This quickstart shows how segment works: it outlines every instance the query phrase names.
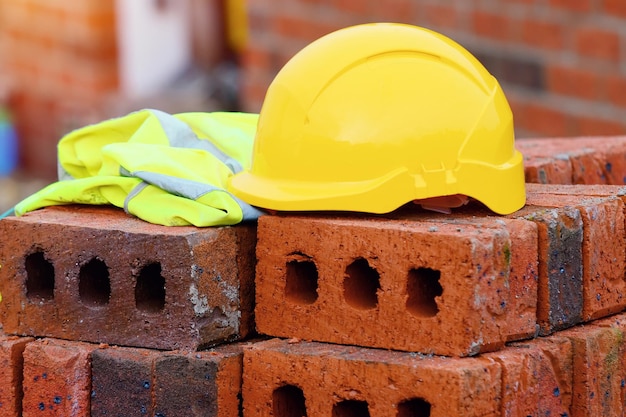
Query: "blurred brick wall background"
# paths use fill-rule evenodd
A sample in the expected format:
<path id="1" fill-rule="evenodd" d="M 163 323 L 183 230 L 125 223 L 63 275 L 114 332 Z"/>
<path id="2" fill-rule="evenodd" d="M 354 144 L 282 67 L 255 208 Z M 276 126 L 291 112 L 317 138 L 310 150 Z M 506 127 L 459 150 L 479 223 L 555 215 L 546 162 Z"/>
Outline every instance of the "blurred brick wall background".
<path id="1" fill-rule="evenodd" d="M 266 89 L 277 72 L 291 56 L 314 39 L 338 28 L 360 23 L 378 21 L 398 21 L 428 27 L 454 39 L 475 54 L 500 81 L 513 108 L 518 137 L 605 135 L 626 134 L 626 2 L 621 0 L 346 0 L 247 0 L 248 42 L 241 59 L 238 110 L 256 112 L 260 110 Z M 223 109 L 222 103 L 212 104 L 198 91 L 206 86 L 190 83 L 192 93 L 172 98 L 163 92 L 154 100 L 132 101 L 120 91 L 120 42 L 116 26 L 116 2 L 111 0 L 0 0 L 0 91 L 4 82 L 11 89 L 10 104 L 20 136 L 21 166 L 34 174 L 52 177 L 56 171 L 56 141 L 69 130 L 110 117 L 148 106 L 174 112 L 178 111 Z M 194 67 L 206 72 L 227 54 L 223 35 L 223 19 L 214 18 L 226 0 L 189 0 L 192 4 L 189 23 L 193 28 Z M 134 0 L 154 3 L 155 7 L 180 7 L 180 1 Z"/>
<path id="2" fill-rule="evenodd" d="M 0 33 L 2 64 L 11 92 L 10 105 L 19 134 L 22 164 L 36 173 L 49 176 L 56 169 L 56 142 L 62 134 L 82 123 L 94 121 L 98 117 L 102 98 L 117 89 L 117 51 L 113 2 L 106 0 L 96 0 L 72 2 L 41 0 L 1 0 L 0 5 Z"/>
<path id="3" fill-rule="evenodd" d="M 120 1 L 110 0 L 0 0 L 0 106 L 4 95 L 10 109 L 20 138 L 20 165 L 28 174 L 52 180 L 56 179 L 56 144 L 63 135 L 74 129 L 145 107 L 159 108 L 171 112 L 212 110 L 217 106 L 208 99 L 206 82 L 198 81 L 198 72 L 206 73 L 224 59 L 227 52 L 223 42 L 221 17 L 222 0 L 139 0 L 157 16 L 184 6 L 188 12 L 190 30 L 189 43 L 195 59 L 163 89 L 150 96 L 130 97 L 123 91 L 121 54 L 123 45 L 120 39 Z M 162 48 L 162 60 L 173 59 L 161 43 L 155 49 Z M 153 62 L 146 65 L 157 67 L 159 63 Z"/>
<path id="4" fill-rule="evenodd" d="M 243 96 L 244 110 L 259 111 L 267 87 L 276 73 L 290 57 L 309 42 L 326 33 L 348 25 L 377 21 L 396 21 L 427 27 L 451 37 L 476 55 L 501 83 L 513 108 L 518 137 L 600 135 L 626 134 L 626 0 L 311 0 L 252 0 L 248 2 L 250 35 L 248 47 L 244 57 Z"/>

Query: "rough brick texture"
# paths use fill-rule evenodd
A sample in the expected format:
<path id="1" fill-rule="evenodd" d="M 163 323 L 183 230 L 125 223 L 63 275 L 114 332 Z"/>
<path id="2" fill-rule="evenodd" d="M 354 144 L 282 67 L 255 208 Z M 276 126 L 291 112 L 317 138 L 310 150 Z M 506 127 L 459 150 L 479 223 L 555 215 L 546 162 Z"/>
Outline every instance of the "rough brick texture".
<path id="1" fill-rule="evenodd" d="M 97 345 L 51 339 L 40 339 L 34 342 L 27 344 L 24 350 L 24 361 L 23 384 L 24 393 L 22 417 L 46 416 L 90 417 L 91 376 L 91 365 L 90 354 Z"/>
<path id="2" fill-rule="evenodd" d="M 624 373 L 623 362 L 624 349 L 623 344 L 624 330 L 623 326 L 582 326 L 563 331 L 559 335 L 570 339 L 573 347 L 573 395 L 571 411 L 571 417 L 610 415 L 621 415 L 623 408 Z"/>
<path id="3" fill-rule="evenodd" d="M 582 321 L 583 295 L 583 263 L 582 258 L 583 224 L 579 211 L 571 207 L 553 209 L 534 206 L 527 206 L 512 216 L 526 219 L 535 222 L 538 227 L 538 257 L 539 261 L 538 274 L 537 309 L 537 320 L 540 334 L 546 335 L 558 330 L 570 327 Z"/>
<path id="4" fill-rule="evenodd" d="M 620 399 L 619 401 L 622 406 L 622 413 L 626 412 L 626 344 L 623 337 L 626 336 L 626 314 L 621 313 L 603 319 L 594 321 L 594 325 L 601 327 L 608 327 L 614 330 L 614 336 L 618 336 L 612 340 L 616 345 L 617 355 L 619 362 L 619 373 L 608 376 L 614 382 L 610 387 L 612 391 L 609 395 L 614 396 L 619 392 Z M 615 382 L 619 379 L 619 390 L 616 389 Z M 615 364 L 613 364 L 612 370 L 615 370 Z M 611 353 L 615 353 L 615 350 L 611 349 Z"/>
<path id="5" fill-rule="evenodd" d="M 114 417 L 123 417 L 135 415 L 154 415 L 153 410 L 152 390 L 153 384 L 153 363 L 159 352 L 134 348 L 107 348 L 95 350 L 92 355 L 91 417 L 109 416 Z"/>
<path id="6" fill-rule="evenodd" d="M 506 337 L 508 341 L 519 340 L 534 337 L 538 332 L 537 316 L 538 268 L 539 255 L 538 246 L 538 226 L 533 222 L 522 218 L 518 219 L 495 216 L 483 209 L 477 209 L 475 206 L 469 209 L 457 211 L 452 214 L 444 214 L 428 212 L 420 212 L 411 216 L 409 213 L 414 210 L 410 208 L 390 214 L 391 219 L 412 218 L 416 220 L 438 223 L 443 222 L 456 225 L 462 230 L 463 225 L 469 224 L 473 227 L 486 228 L 506 228 L 510 241 L 510 265 L 508 283 L 510 294 L 507 304 L 507 325 Z"/>
<path id="7" fill-rule="evenodd" d="M 256 290 L 257 294 L 256 317 L 258 331 L 267 335 L 431 353 L 464 356 L 501 347 L 511 334 L 528 332 L 528 322 L 515 321 L 522 329 L 512 328 L 507 320 L 511 310 L 510 304 L 511 238 L 505 222 L 492 222 L 488 227 L 468 222 L 462 225 L 451 222 L 423 222 L 407 219 L 386 220 L 369 217 L 347 216 L 264 216 L 259 220 L 258 231 Z M 516 245 L 535 245 L 536 239 L 524 242 L 517 238 Z M 518 274 L 515 279 L 522 280 L 524 274 Z M 523 253 L 530 253 L 533 260 L 533 248 Z"/>
<path id="8" fill-rule="evenodd" d="M 4 298 L 0 306 L 0 318 L 7 334 L 56 337 L 66 339 L 162 349 L 195 349 L 220 342 L 239 339 L 253 331 L 253 293 L 255 231 L 252 225 L 218 228 L 168 227 L 154 225 L 126 215 L 122 210 L 102 207 L 53 207 L 33 212 L 19 218 L 10 217 L 0 221 L 0 236 L 13 236 L 0 249 L 3 265 L 0 271 L 0 291 Z"/>
<path id="9" fill-rule="evenodd" d="M 572 372 L 573 354 L 572 345 L 569 339 L 560 337 L 550 337 L 514 344 L 500 351 L 486 354 L 485 357 L 495 361 L 502 366 L 502 415 L 510 417 L 545 416 L 563 416 L 568 415 L 572 401 Z"/>
<path id="10" fill-rule="evenodd" d="M 241 346 L 217 349 L 212 351 L 186 354 L 163 354 L 156 361 L 154 366 L 155 378 L 154 394 L 155 402 L 155 415 L 174 416 L 195 416 L 238 417 L 240 408 L 240 395 L 242 380 L 242 351 Z"/>
<path id="11" fill-rule="evenodd" d="M 593 137 L 534 139 L 525 139 L 516 141 L 516 146 L 524 155 L 526 181 L 530 183 L 557 184 L 597 184 L 622 185 L 626 183 L 626 136 L 616 136 L 612 137 Z"/>
<path id="12" fill-rule="evenodd" d="M 22 413 L 22 405 L 23 391 L 22 386 L 23 364 L 23 352 L 27 343 L 33 341 L 33 338 L 0 335 L 0 415 L 7 417 L 21 417 Z"/>
<path id="13" fill-rule="evenodd" d="M 626 307 L 626 299 L 624 295 L 626 291 L 625 271 L 626 253 L 626 236 L 624 228 L 624 203 L 619 196 L 593 197 L 571 196 L 538 192 L 539 193 L 529 193 L 528 204 L 558 207 L 573 206 L 580 212 L 583 224 L 582 258 L 583 264 L 582 286 L 583 290 L 582 319 L 586 321 L 621 311 Z"/>
<path id="14" fill-rule="evenodd" d="M 184 416 L 239 417 L 242 373 L 242 344 L 230 344 L 206 351 L 198 352 L 163 352 L 142 349 L 110 347 L 94 351 L 92 357 L 92 375 L 91 416 L 117 416 L 122 417 L 134 415 L 163 416 L 171 417 Z"/>
<path id="15" fill-rule="evenodd" d="M 473 416 L 500 416 L 501 400 L 501 368 L 496 362 L 481 358 L 451 358 L 426 356 L 410 353 L 299 341 L 274 339 L 254 344 L 244 350 L 243 402 L 245 417 L 266 416 L 282 417 L 291 416 L 379 416 L 384 417 L 421 415 L 434 417 Z"/>

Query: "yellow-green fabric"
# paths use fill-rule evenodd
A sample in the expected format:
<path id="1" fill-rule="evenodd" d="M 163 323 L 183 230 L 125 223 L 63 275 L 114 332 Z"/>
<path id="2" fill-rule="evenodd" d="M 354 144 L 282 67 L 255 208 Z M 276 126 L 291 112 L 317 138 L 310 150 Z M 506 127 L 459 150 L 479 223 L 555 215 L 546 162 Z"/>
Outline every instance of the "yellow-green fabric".
<path id="1" fill-rule="evenodd" d="M 122 117 L 108 120 L 73 131 L 61 139 L 58 145 L 59 180 L 24 200 L 15 207 L 15 215 L 20 215 L 46 206 L 76 203 L 101 205 L 112 204 L 148 222 L 170 226 L 191 225 L 199 227 L 229 225 L 257 218 L 262 212 L 237 198 L 225 190 L 228 177 L 250 166 L 254 135 L 258 118 L 256 114 L 228 112 L 168 114 L 158 110 L 141 110 Z"/>

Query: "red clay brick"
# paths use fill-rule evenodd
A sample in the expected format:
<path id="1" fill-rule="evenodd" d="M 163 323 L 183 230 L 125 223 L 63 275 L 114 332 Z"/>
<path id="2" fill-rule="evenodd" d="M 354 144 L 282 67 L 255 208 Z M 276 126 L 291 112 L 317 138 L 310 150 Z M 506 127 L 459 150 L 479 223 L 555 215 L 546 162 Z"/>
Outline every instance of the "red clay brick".
<path id="1" fill-rule="evenodd" d="M 569 115 L 564 111 L 547 106 L 545 103 L 537 102 L 533 103 L 529 103 L 524 106 L 525 117 L 531 127 L 532 125 L 532 130 L 536 132 L 542 136 L 551 137 L 568 135 L 569 131 Z"/>
<path id="2" fill-rule="evenodd" d="M 522 343 L 516 343 L 497 352 L 485 354 L 484 357 L 494 360 L 502 366 L 502 415 L 509 417 L 546 416 L 560 416 L 569 415 L 572 398 L 572 345 L 568 338 L 550 337 L 537 339 Z"/>
<path id="3" fill-rule="evenodd" d="M 23 387 L 24 391 L 23 406 L 23 417 L 40 416 L 53 416 L 90 417 L 90 409 L 91 379 L 90 362 L 90 354 L 98 346 L 90 344 L 51 339 L 41 339 L 34 342 L 28 343 L 24 351 L 24 374 Z"/>
<path id="4" fill-rule="evenodd" d="M 523 42 L 532 46 L 543 48 L 550 50 L 558 50 L 564 48 L 564 27 L 562 24 L 538 20 L 535 16 L 524 20 L 521 25 L 521 36 Z"/>
<path id="5" fill-rule="evenodd" d="M 526 183 L 526 189 L 527 195 L 532 195 L 545 194 L 593 198 L 594 197 L 619 197 L 623 199 L 626 198 L 626 186 L 601 184 L 595 185 L 563 184 L 536 184 Z"/>
<path id="6" fill-rule="evenodd" d="M 496 362 L 481 358 L 451 358 L 428 356 L 411 353 L 309 342 L 275 339 L 254 344 L 244 350 L 243 402 L 245 416 L 250 417 L 271 415 L 275 417 L 298 416 L 379 416 L 383 417 L 418 415 L 437 417 L 473 416 L 490 417 L 500 416 L 501 396 L 501 369 Z"/>
<path id="7" fill-rule="evenodd" d="M 459 10 L 453 6 L 439 3 L 429 4 L 423 4 L 421 3 L 416 5 L 419 14 L 426 24 L 428 26 L 443 28 L 457 28 L 460 26 L 461 18 Z"/>
<path id="8" fill-rule="evenodd" d="M 0 221 L 0 235 L 5 243 L 0 246 L 0 258 L 7 260 L 0 271 L 0 290 L 4 298 L 0 306 L 0 317 L 6 333 L 48 337 L 161 349 L 196 348 L 246 336 L 253 330 L 253 290 L 255 230 L 253 225 L 217 228 L 168 227 L 151 224 L 132 217 L 115 208 L 90 206 L 66 206 L 42 209 L 18 218 L 10 217 Z"/>
<path id="9" fill-rule="evenodd" d="M 23 352 L 27 344 L 35 339 L 26 337 L 7 336 L 0 333 L 0 373 L 0 414 L 5 417 L 22 417 L 22 405 L 23 391 L 22 387 L 23 369 Z"/>
<path id="10" fill-rule="evenodd" d="M 559 336 L 568 338 L 572 341 L 573 351 L 573 396 L 571 412 L 571 417 L 621 415 L 623 404 L 623 383 L 624 379 L 621 356 L 624 352 L 623 343 L 623 330 L 617 327 L 611 327 L 584 325 L 561 332 Z"/>
<path id="11" fill-rule="evenodd" d="M 550 91 L 568 96 L 592 100 L 598 100 L 602 92 L 602 84 L 603 80 L 597 72 L 575 68 L 554 65 L 547 68 L 547 87 Z"/>
<path id="12" fill-rule="evenodd" d="M 571 167 L 571 177 L 568 181 L 565 177 L 539 182 L 543 183 L 586 184 L 606 184 L 606 179 L 602 167 L 598 162 L 594 155 L 595 151 L 589 144 L 587 140 L 582 141 L 578 138 L 574 139 L 551 139 L 521 140 L 516 142 L 525 158 L 525 163 L 537 159 L 544 161 L 548 159 L 547 164 L 553 163 L 562 166 L 561 161 L 567 161 Z"/>
<path id="13" fill-rule="evenodd" d="M 622 119 L 619 118 L 615 119 L 609 119 L 604 117 L 580 116 L 574 120 L 575 130 L 581 135 L 602 135 L 606 136 L 613 135 L 622 135 L 626 134 L 626 122 Z"/>
<path id="14" fill-rule="evenodd" d="M 361 16 L 367 15 L 369 11 L 369 2 L 360 0 L 334 0 L 333 6 L 339 11 L 344 13 L 360 15 Z"/>
<path id="15" fill-rule="evenodd" d="M 440 214 L 428 212 L 421 212 L 414 216 L 414 220 L 452 223 L 460 226 L 468 224 L 485 229 L 505 227 L 508 233 L 510 241 L 510 267 L 508 281 L 510 296 L 507 302 L 506 335 L 507 342 L 537 336 L 537 313 L 538 269 L 538 228 L 534 222 L 521 219 L 514 219 L 502 217 L 496 217 L 484 210 L 477 212 L 471 210 L 459 210 L 449 214 Z M 409 215 L 404 213 L 399 218 Z M 388 215 L 393 218 L 394 214 Z"/>
<path id="16" fill-rule="evenodd" d="M 510 292 L 508 281 L 510 270 L 511 239 L 504 223 L 488 227 L 472 224 L 459 225 L 452 222 L 424 222 L 417 219 L 385 219 L 363 216 L 279 216 L 262 216 L 259 222 L 257 256 L 256 292 L 257 296 L 256 315 L 258 331 L 268 335 L 420 352 L 462 356 L 499 348 L 509 335 L 520 331 L 508 327 Z"/>
<path id="17" fill-rule="evenodd" d="M 474 11 L 472 14 L 472 27 L 475 34 L 504 41 L 510 38 L 514 27 L 517 25 L 517 22 L 506 15 L 483 11 Z"/>
<path id="18" fill-rule="evenodd" d="M 583 222 L 580 212 L 572 207 L 557 208 L 555 209 L 528 205 L 509 217 L 520 218 L 535 222 L 538 227 L 538 248 L 539 270 L 537 300 L 537 318 L 540 334 L 546 335 L 558 330 L 565 329 L 581 322 L 582 318 L 583 292 L 582 280 L 583 270 L 582 250 L 583 234 Z"/>
<path id="19" fill-rule="evenodd" d="M 501 223 L 511 219 L 518 219 L 535 223 L 537 227 L 538 240 L 533 239 L 524 243 L 521 235 L 517 235 L 523 249 L 522 254 L 517 250 L 521 267 L 517 267 L 517 271 L 524 270 L 525 280 L 510 279 L 511 299 L 513 317 L 507 316 L 507 322 L 515 324 L 516 312 L 523 311 L 520 307 L 524 305 L 529 306 L 526 317 L 528 321 L 536 312 L 536 320 L 539 334 L 546 335 L 576 325 L 582 321 L 583 292 L 583 223 L 580 211 L 573 207 L 554 208 L 529 204 L 509 216 L 496 217 Z M 464 214 L 479 219 L 494 215 L 482 206 L 470 204 L 449 219 Z M 529 258 L 523 253 L 537 241 L 537 250 L 538 268 L 534 271 L 530 263 L 524 264 Z M 532 201 L 534 192 L 544 187 L 552 189 L 562 186 L 550 186 L 535 184 L 527 184 L 527 198 Z M 512 257 L 510 277 L 520 276 L 515 271 L 515 265 Z M 527 278 L 538 276 L 535 295 L 535 285 L 528 286 L 533 282 Z M 536 309 L 531 310 L 530 303 L 536 299 Z M 518 337 L 508 336 L 509 341 L 521 338 L 523 334 Z M 517 300 L 520 304 L 516 305 L 514 297 L 523 297 Z M 526 337 L 533 336 L 528 332 Z M 515 236 L 518 232 L 510 234 Z"/>
<path id="20" fill-rule="evenodd" d="M 619 196 L 597 197 L 593 198 L 536 192 L 528 194 L 527 204 L 550 207 L 574 207 L 580 212 L 583 224 L 583 238 L 582 249 L 583 271 L 582 281 L 583 289 L 583 304 L 582 319 L 586 321 L 606 316 L 620 311 L 626 308 L 626 298 L 622 295 L 626 293 L 626 255 L 625 208 L 623 200 Z M 542 187 L 534 187 L 535 190 Z"/>
<path id="21" fill-rule="evenodd" d="M 592 271 L 616 277 L 624 261 L 619 259 L 609 265 L 598 261 L 597 257 L 606 258 L 610 252 L 618 259 L 622 246 L 621 242 L 614 246 L 604 245 L 597 247 L 587 244 L 583 250 L 584 235 L 588 234 L 587 242 L 612 231 L 622 229 L 620 220 L 616 222 L 612 217 L 623 218 L 623 214 L 618 208 L 622 205 L 613 194 L 625 194 L 625 187 L 603 185 L 599 186 L 526 184 L 527 192 L 527 206 L 509 216 L 498 218 L 501 222 L 512 218 L 535 222 L 539 232 L 538 257 L 539 261 L 537 295 L 528 294 L 536 289 L 527 285 L 530 281 L 510 279 L 511 298 L 526 294 L 527 298 L 524 304 L 528 306 L 532 300 L 537 300 L 536 317 L 540 334 L 547 335 L 580 323 L 583 319 L 584 279 L 603 289 L 602 299 L 588 303 L 589 311 L 595 306 L 593 317 L 599 317 L 619 310 L 623 302 L 617 289 L 624 285 L 618 280 L 597 279 Z M 458 217 L 464 214 L 477 222 L 493 214 L 483 208 L 477 210 L 472 204 L 448 217 L 449 221 L 458 222 Z M 610 213 L 604 223 L 594 224 L 585 231 L 583 219 L 593 224 L 594 210 L 597 206 Z M 549 199 L 544 194 L 564 194 L 578 193 L 584 196 L 595 196 L 598 200 L 572 198 L 575 204 L 563 204 L 566 199 L 559 196 Z M 525 277 L 536 276 L 537 272 L 527 269 Z M 511 277 L 517 276 L 512 258 Z M 584 260 L 594 268 L 586 270 L 583 265 Z M 513 324 L 514 314 L 506 319 Z M 510 236 L 522 236 L 517 232 L 511 232 Z M 520 259 L 529 259 L 527 255 L 520 255 Z M 508 337 L 509 341 L 519 339 L 519 337 Z M 523 311 L 518 307 L 511 311 Z M 581 205 L 581 210 L 577 209 L 576 204 Z M 511 254 L 520 253 L 519 249 Z M 522 245 L 526 248 L 533 245 Z M 528 332 L 526 337 L 533 336 Z"/>
<path id="22" fill-rule="evenodd" d="M 136 415 L 154 415 L 152 395 L 153 379 L 153 366 L 155 358 L 159 355 L 160 351 L 132 348 L 123 348 L 113 347 L 109 348 L 96 349 L 92 354 L 91 417 L 108 416 L 115 416 L 122 417 Z"/>
<path id="23" fill-rule="evenodd" d="M 618 346 L 618 356 L 620 363 L 620 376 L 614 375 L 613 378 L 617 378 L 621 376 L 620 385 L 620 390 L 621 404 L 625 407 L 622 410 L 622 415 L 626 409 L 626 344 L 623 339 L 617 339 Z M 626 314 L 622 313 L 603 319 L 594 321 L 593 324 L 600 327 L 607 327 L 615 329 L 623 335 L 626 335 Z"/>
<path id="24" fill-rule="evenodd" d="M 193 416 L 239 417 L 241 388 L 242 382 L 242 363 L 243 353 L 241 344 L 223 346 L 209 351 L 190 353 L 164 353 L 155 360 L 154 368 L 155 378 L 153 397 L 155 402 L 155 416 Z"/>
<path id="25" fill-rule="evenodd" d="M 290 16 L 283 14 L 278 14 L 273 18 L 272 30 L 278 34 L 288 39 L 296 39 L 305 42 L 302 47 L 308 43 L 339 28 L 326 21 L 314 19 L 309 16 Z"/>
<path id="26" fill-rule="evenodd" d="M 612 14 L 623 18 L 626 17 L 626 4 L 621 0 L 602 0 L 602 6 L 605 11 Z"/>
<path id="27" fill-rule="evenodd" d="M 239 417 L 241 391 L 243 344 L 235 343 L 200 352 L 159 351 L 133 348 L 112 347 L 95 350 L 92 355 L 92 377 L 91 416 L 121 416 L 141 415 L 156 416 L 194 416 Z"/>
<path id="28" fill-rule="evenodd" d="M 524 156 L 525 180 L 528 183 L 551 184 L 571 184 L 573 175 L 571 162 L 567 159 L 549 158 L 541 158 Z"/>
<path id="29" fill-rule="evenodd" d="M 370 16 L 375 16 L 378 21 L 399 22 L 404 23 L 415 24 L 415 17 L 416 9 L 418 6 L 417 2 L 413 2 L 404 0 L 389 0 L 385 2 L 370 2 L 371 12 Z"/>
<path id="30" fill-rule="evenodd" d="M 527 139 L 519 140 L 515 143 L 524 156 L 527 182 L 561 184 L 626 184 L 626 136 L 614 136 L 612 137 L 590 137 L 568 138 L 538 139 Z M 571 179 L 567 177 L 568 173 L 564 166 L 563 160 L 570 164 Z"/>
<path id="31" fill-rule="evenodd" d="M 507 219 L 506 222 L 511 241 L 510 252 L 511 256 L 509 282 L 510 292 L 510 298 L 509 302 L 510 310 L 507 320 L 507 341 L 522 339 L 536 335 L 538 331 L 537 316 L 538 272 L 538 226 L 533 222 L 511 220 Z"/>
<path id="32" fill-rule="evenodd" d="M 248 66 L 251 67 L 248 73 L 255 72 L 263 70 L 264 71 L 273 70 L 272 66 L 270 54 L 271 52 L 266 49 L 268 48 L 257 45 L 253 45 L 246 48 L 243 52 L 240 58 L 242 61 L 244 66 Z"/>
<path id="33" fill-rule="evenodd" d="M 626 91 L 626 75 L 612 75 L 607 77 L 606 81 L 607 83 L 607 94 L 610 102 L 617 106 L 624 108 L 626 108 L 626 95 L 622 94 L 623 91 Z M 625 11 L 626 9 L 626 3 L 625 5 Z"/>
<path id="34" fill-rule="evenodd" d="M 622 185 L 626 184 L 626 136 L 617 136 L 613 137 L 608 137 L 589 139 L 587 144 L 594 149 L 593 155 L 596 159 L 599 166 L 601 166 L 607 184 L 618 185 Z"/>
<path id="35" fill-rule="evenodd" d="M 619 34 L 615 31 L 598 27 L 587 27 L 578 27 L 575 32 L 575 39 L 576 51 L 584 57 L 591 58 L 613 62 L 618 62 L 620 59 L 620 39 Z"/>

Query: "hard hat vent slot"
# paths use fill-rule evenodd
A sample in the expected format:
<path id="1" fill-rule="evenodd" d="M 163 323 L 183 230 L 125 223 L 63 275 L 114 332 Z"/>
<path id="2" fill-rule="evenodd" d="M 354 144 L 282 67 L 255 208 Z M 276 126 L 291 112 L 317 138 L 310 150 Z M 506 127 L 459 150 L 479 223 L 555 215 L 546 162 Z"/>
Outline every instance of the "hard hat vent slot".
<path id="1" fill-rule="evenodd" d="M 110 298 L 111 288 L 108 268 L 104 261 L 94 258 L 81 267 L 79 274 L 79 296 L 81 301 L 85 304 L 95 306 L 100 306 L 108 304 Z"/>
<path id="2" fill-rule="evenodd" d="M 439 311 L 436 301 L 436 297 L 440 296 L 443 291 L 439 281 L 440 277 L 440 271 L 421 267 L 422 268 L 411 269 L 408 274 L 407 281 L 407 295 L 406 308 L 412 314 L 419 317 L 434 317 Z"/>
<path id="3" fill-rule="evenodd" d="M 305 404 L 305 398 L 302 389 L 296 386 L 290 385 L 285 385 L 273 391 L 272 397 L 273 405 L 273 415 L 277 417 L 306 417 L 307 415 Z"/>
<path id="4" fill-rule="evenodd" d="M 350 400 L 344 400 L 334 405 L 332 412 L 332 417 L 371 417 L 368 409 L 368 404 L 366 401 Z"/>
<path id="5" fill-rule="evenodd" d="M 286 275 L 285 296 L 287 300 L 297 304 L 312 304 L 318 299 L 318 274 L 317 267 L 310 257 L 302 254 L 294 254 L 298 257 L 286 263 Z"/>
<path id="6" fill-rule="evenodd" d="M 165 303 L 165 279 L 161 274 L 161 267 L 160 263 L 152 263 L 143 267 L 136 279 L 135 294 L 135 301 L 137 309 L 149 312 L 158 312 L 164 309 Z"/>
<path id="7" fill-rule="evenodd" d="M 421 398 L 415 398 L 413 399 L 405 400 L 398 404 L 398 409 L 397 417 L 412 417 L 416 416 L 423 417 L 430 417 L 431 404 Z"/>
<path id="8" fill-rule="evenodd" d="M 378 296 L 377 292 L 380 288 L 380 277 L 377 271 L 370 266 L 366 259 L 362 258 L 358 258 L 346 268 L 344 283 L 344 298 L 349 305 L 355 308 L 363 310 L 376 308 L 378 304 Z"/>
<path id="9" fill-rule="evenodd" d="M 29 299 L 39 301 L 45 301 L 54 299 L 55 273 L 52 263 L 45 259 L 43 251 L 37 251 L 25 257 L 26 281 L 26 294 Z"/>

